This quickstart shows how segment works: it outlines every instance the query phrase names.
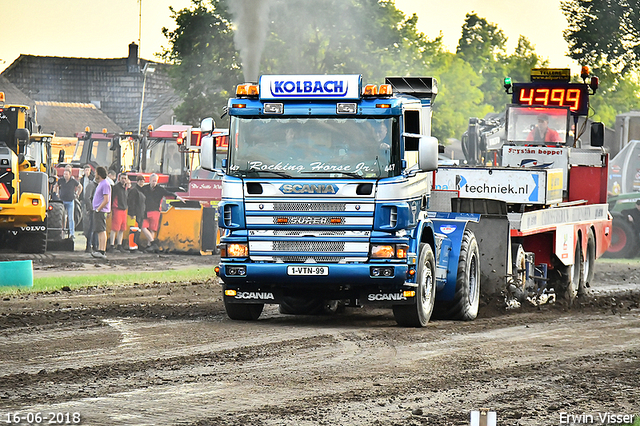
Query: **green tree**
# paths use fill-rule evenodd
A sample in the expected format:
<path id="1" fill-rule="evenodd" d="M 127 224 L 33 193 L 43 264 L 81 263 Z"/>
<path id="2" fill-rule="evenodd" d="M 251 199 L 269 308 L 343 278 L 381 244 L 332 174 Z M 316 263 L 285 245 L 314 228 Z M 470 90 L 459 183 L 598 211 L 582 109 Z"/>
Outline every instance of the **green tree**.
<path id="1" fill-rule="evenodd" d="M 191 124 L 198 124 L 202 118 L 209 116 L 218 117 L 222 116 L 222 109 L 230 95 L 230 92 L 241 79 L 241 71 L 238 53 L 234 45 L 231 18 L 224 2 L 217 0 L 210 0 L 205 4 L 204 0 L 193 0 L 192 7 L 176 11 L 170 7 L 172 19 L 176 20 L 177 28 L 173 31 L 163 28 L 163 33 L 168 40 L 170 47 L 165 49 L 161 56 L 166 61 L 176 65 L 169 70 L 174 88 L 184 102 L 174 110 L 179 121 Z"/>
<path id="2" fill-rule="evenodd" d="M 608 67 L 625 75 L 627 71 L 640 69 L 640 0 L 567 0 L 561 2 L 561 8 L 569 23 L 569 28 L 564 31 L 564 37 L 569 45 L 569 56 L 578 62 L 595 67 Z"/>
<path id="3" fill-rule="evenodd" d="M 506 44 L 507 38 L 502 31 L 494 23 L 490 23 L 484 18 L 479 17 L 476 13 L 467 14 L 462 29 L 462 34 L 457 46 L 456 53 L 460 58 L 472 66 L 475 70 L 481 74 L 494 69 L 497 58 L 501 54 L 506 54 Z"/>
<path id="4" fill-rule="evenodd" d="M 529 81 L 532 68 L 545 67 L 549 65 L 547 60 L 544 60 L 536 54 L 533 46 L 527 38 L 521 35 L 520 36 L 516 48 L 513 54 L 500 58 L 504 65 L 505 75 L 511 77 L 514 82 L 524 82 Z"/>
<path id="5" fill-rule="evenodd" d="M 273 3 L 271 10 L 272 24 L 262 63 L 263 73 L 335 74 L 352 73 L 362 74 L 366 82 L 380 82 L 385 75 L 403 73 L 425 64 L 439 42 L 430 42 L 416 28 L 417 16 L 405 17 L 390 0 L 315 0 L 311 8 L 308 0 L 279 0 Z"/>
<path id="6" fill-rule="evenodd" d="M 483 81 L 482 77 L 475 72 L 472 66 L 454 54 L 441 51 L 437 56 L 428 74 L 437 78 L 439 85 L 439 92 L 434 103 L 432 121 L 432 134 L 444 143 L 449 138 L 460 138 L 462 134 L 467 128 L 469 117 L 483 117 L 493 109 L 484 103 L 484 95 L 480 87 Z"/>
<path id="7" fill-rule="evenodd" d="M 640 82 L 637 75 L 631 72 L 621 75 L 606 68 L 601 69 L 595 69 L 593 73 L 599 77 L 599 82 L 600 86 L 594 95 L 590 97 L 591 117 L 595 121 L 600 121 L 609 127 L 614 127 L 616 116 L 621 113 L 630 111 L 640 109 Z"/>
<path id="8" fill-rule="evenodd" d="M 261 73 L 301 73 L 328 74 L 351 73 L 362 74 L 365 82 L 380 83 L 385 75 L 404 75 L 426 69 L 432 56 L 441 44 L 441 39 L 430 41 L 416 29 L 417 16 L 407 17 L 396 8 L 392 0 L 317 0 L 311 3 L 307 0 L 271 0 L 270 5 L 270 24 L 261 61 Z M 170 43 L 161 55 L 165 60 L 176 65 L 172 71 L 174 86 L 185 102 L 175 111 L 180 121 L 195 122 L 207 115 L 217 117 L 233 89 L 242 81 L 241 60 L 233 41 L 233 18 L 223 0 L 193 0 L 192 6 L 177 12 L 172 9 L 172 16 L 178 26 L 174 31 L 162 30 Z"/>

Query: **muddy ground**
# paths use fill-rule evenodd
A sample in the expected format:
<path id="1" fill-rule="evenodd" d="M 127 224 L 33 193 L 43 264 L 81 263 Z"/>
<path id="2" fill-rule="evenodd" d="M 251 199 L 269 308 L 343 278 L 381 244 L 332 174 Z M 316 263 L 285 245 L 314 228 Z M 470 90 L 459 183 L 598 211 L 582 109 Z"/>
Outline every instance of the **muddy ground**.
<path id="1" fill-rule="evenodd" d="M 0 303 L 0 424 L 15 419 L 8 413 L 43 413 L 51 424 L 51 414 L 70 413 L 70 425 L 78 412 L 83 425 L 195 425 L 202 426 L 349 425 L 368 426 L 469 425 L 470 411 L 487 407 L 496 411 L 499 425 L 568 425 L 573 415 L 579 424 L 606 424 L 599 417 L 640 413 L 640 263 L 597 262 L 595 283 L 589 295 L 570 308 L 563 303 L 505 311 L 497 300 L 483 304 L 479 318 L 472 322 L 434 321 L 422 329 L 398 328 L 389 309 L 351 309 L 333 316 L 287 316 L 268 306 L 257 323 L 229 321 L 223 310 L 220 287 L 214 279 L 193 283 L 164 283 L 67 291 L 50 294 L 4 296 Z M 107 262 L 97 261 L 82 253 L 33 256 L 35 275 L 66 274 L 179 268 L 216 263 L 216 257 L 168 255 L 112 255 Z M 607 417 L 613 425 L 622 417 Z"/>

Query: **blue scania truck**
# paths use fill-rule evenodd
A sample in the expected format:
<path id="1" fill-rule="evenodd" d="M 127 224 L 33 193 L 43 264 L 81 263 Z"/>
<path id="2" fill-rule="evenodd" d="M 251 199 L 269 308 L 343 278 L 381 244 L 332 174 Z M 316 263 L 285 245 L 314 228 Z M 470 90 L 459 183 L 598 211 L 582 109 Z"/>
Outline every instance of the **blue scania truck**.
<path id="1" fill-rule="evenodd" d="M 438 140 L 431 136 L 431 106 L 437 94 L 437 81 L 430 77 L 388 77 L 382 85 L 363 85 L 361 75 L 264 75 L 257 84 L 241 84 L 227 106 L 230 119 L 228 155 L 217 170 L 224 174 L 219 208 L 220 262 L 217 271 L 222 284 L 226 311 L 231 320 L 257 320 L 266 304 L 278 304 L 283 314 L 314 314 L 332 312 L 342 307 L 374 304 L 391 308 L 399 326 L 425 327 L 432 315 L 470 321 L 477 316 L 480 296 L 480 257 L 474 229 L 478 229 L 480 215 L 465 213 L 430 213 L 431 189 L 438 158 Z M 203 153 L 203 167 L 214 169 L 215 153 Z M 204 133 L 214 125 L 210 118 L 201 123 Z"/>

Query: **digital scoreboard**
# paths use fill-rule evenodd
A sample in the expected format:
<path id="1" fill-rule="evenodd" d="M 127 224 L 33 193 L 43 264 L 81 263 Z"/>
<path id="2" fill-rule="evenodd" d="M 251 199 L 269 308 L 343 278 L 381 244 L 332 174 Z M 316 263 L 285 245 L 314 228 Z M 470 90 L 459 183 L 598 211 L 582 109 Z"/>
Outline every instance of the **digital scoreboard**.
<path id="1" fill-rule="evenodd" d="M 573 114 L 584 115 L 588 115 L 589 99 L 589 86 L 585 84 L 550 81 L 539 81 L 531 83 L 513 83 L 512 88 L 512 103 L 527 106 L 538 106 L 569 107 Z"/>

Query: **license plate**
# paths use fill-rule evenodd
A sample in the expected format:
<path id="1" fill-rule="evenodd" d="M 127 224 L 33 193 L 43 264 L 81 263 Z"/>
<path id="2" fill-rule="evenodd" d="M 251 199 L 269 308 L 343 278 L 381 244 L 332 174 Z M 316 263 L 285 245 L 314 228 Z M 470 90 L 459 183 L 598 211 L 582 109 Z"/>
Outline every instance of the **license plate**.
<path id="1" fill-rule="evenodd" d="M 287 271 L 287 275 L 308 275 L 321 276 L 328 275 L 328 266 L 288 266 Z"/>

